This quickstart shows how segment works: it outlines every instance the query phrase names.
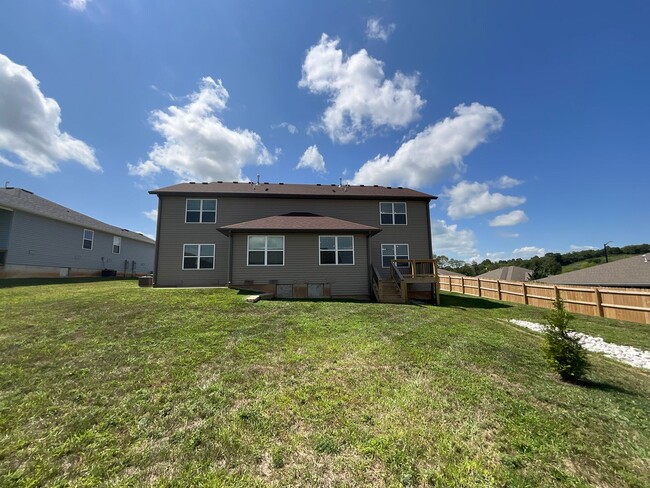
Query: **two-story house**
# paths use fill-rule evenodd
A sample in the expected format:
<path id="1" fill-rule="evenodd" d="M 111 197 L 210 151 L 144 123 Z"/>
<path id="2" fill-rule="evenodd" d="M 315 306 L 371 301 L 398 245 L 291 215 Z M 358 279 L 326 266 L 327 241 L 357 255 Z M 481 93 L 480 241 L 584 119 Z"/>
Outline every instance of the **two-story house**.
<path id="1" fill-rule="evenodd" d="M 386 301 L 404 301 L 408 293 L 433 294 L 436 274 L 432 254 L 429 203 L 435 196 L 402 187 L 283 184 L 229 182 L 195 183 L 189 182 L 150 191 L 159 197 L 155 266 L 155 286 L 227 286 L 270 292 L 282 297 L 376 296 Z"/>

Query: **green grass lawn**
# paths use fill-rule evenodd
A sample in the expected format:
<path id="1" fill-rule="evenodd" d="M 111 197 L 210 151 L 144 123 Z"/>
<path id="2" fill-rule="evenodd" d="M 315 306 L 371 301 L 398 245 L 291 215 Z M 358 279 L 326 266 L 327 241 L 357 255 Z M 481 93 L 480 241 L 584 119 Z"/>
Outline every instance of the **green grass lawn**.
<path id="1" fill-rule="evenodd" d="M 134 281 L 83 282 L 26 287 L 24 282 L 5 282 L 0 291 L 0 486 L 162 485 L 167 486 L 573 486 L 650 486 L 650 374 L 593 354 L 590 384 L 579 386 L 562 383 L 545 368 L 539 335 L 509 324 L 508 318 L 541 321 L 543 310 L 450 294 L 444 295 L 441 307 L 326 301 L 265 301 L 250 305 L 235 291 L 222 289 L 200 290 L 139 289 Z M 648 346 L 649 327 L 581 317 L 575 327 L 632 344 Z"/>
<path id="2" fill-rule="evenodd" d="M 567 272 L 574 271 L 606 263 L 604 255 L 601 257 L 593 258 L 575 262 L 565 266 L 562 266 L 562 270 L 561 273 L 565 273 Z M 636 255 L 628 254 L 617 254 L 613 255 L 608 255 L 608 261 L 611 262 L 632 257 Z"/>

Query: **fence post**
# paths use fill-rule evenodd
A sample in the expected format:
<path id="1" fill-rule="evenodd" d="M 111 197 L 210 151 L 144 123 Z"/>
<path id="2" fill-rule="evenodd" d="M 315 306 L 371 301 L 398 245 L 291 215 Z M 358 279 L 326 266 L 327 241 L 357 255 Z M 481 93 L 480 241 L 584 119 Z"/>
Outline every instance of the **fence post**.
<path id="1" fill-rule="evenodd" d="M 480 278 L 477 278 L 478 284 L 478 296 L 480 297 L 482 296 L 481 287 L 481 282 Z"/>
<path id="2" fill-rule="evenodd" d="M 464 281 L 464 277 L 461 277 L 461 293 L 464 294 L 465 294 L 465 288 Z"/>
<path id="3" fill-rule="evenodd" d="M 498 300 L 502 300 L 501 287 L 501 285 L 500 280 L 497 280 L 497 284 Z"/>
<path id="4" fill-rule="evenodd" d="M 597 315 L 601 317 L 604 317 L 604 313 L 602 305 L 602 299 L 601 294 L 598 288 L 594 288 L 595 296 L 596 299 Z"/>
<path id="5" fill-rule="evenodd" d="M 524 304 L 528 305 L 527 288 L 525 282 L 522 282 L 522 287 Z"/>
<path id="6" fill-rule="evenodd" d="M 557 286 L 554 286 L 555 300 L 558 301 L 559 301 L 561 297 L 560 292 Z"/>

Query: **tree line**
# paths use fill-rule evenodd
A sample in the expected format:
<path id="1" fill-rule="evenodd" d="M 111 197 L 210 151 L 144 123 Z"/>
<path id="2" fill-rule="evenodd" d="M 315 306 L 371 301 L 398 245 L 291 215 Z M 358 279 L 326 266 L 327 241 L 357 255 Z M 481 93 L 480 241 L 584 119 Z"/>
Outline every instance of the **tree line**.
<path id="1" fill-rule="evenodd" d="M 605 255 L 605 248 L 601 249 L 592 249 L 562 253 L 547 253 L 542 257 L 537 256 L 527 259 L 518 258 L 514 259 L 494 261 L 486 259 L 478 264 L 475 260 L 470 263 L 442 255 L 434 256 L 437 260 L 439 268 L 450 270 L 469 276 L 476 276 L 501 267 L 510 266 L 517 266 L 533 270 L 532 279 L 539 279 L 544 277 L 561 273 L 562 267 L 582 260 L 591 260 L 595 263 L 603 262 Z M 624 254 L 631 255 L 642 254 L 650 252 L 650 244 L 636 244 L 619 247 L 606 247 L 608 256 Z"/>

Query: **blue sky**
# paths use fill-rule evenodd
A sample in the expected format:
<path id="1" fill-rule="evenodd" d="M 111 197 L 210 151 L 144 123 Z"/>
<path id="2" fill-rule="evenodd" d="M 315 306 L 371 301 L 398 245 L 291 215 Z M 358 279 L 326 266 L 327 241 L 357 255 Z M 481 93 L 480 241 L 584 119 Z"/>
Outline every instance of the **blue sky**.
<path id="1" fill-rule="evenodd" d="M 156 199 L 146 191 L 181 181 L 252 180 L 293 183 L 335 183 L 405 185 L 440 196 L 432 210 L 434 252 L 461 259 L 499 259 L 583 248 L 649 242 L 647 218 L 650 144 L 650 4 L 645 1 L 608 2 L 434 1 L 413 2 L 351 1 L 239 1 L 55 0 L 14 2 L 4 6 L 0 22 L 0 173 L 2 180 L 109 223 L 153 235 Z"/>

